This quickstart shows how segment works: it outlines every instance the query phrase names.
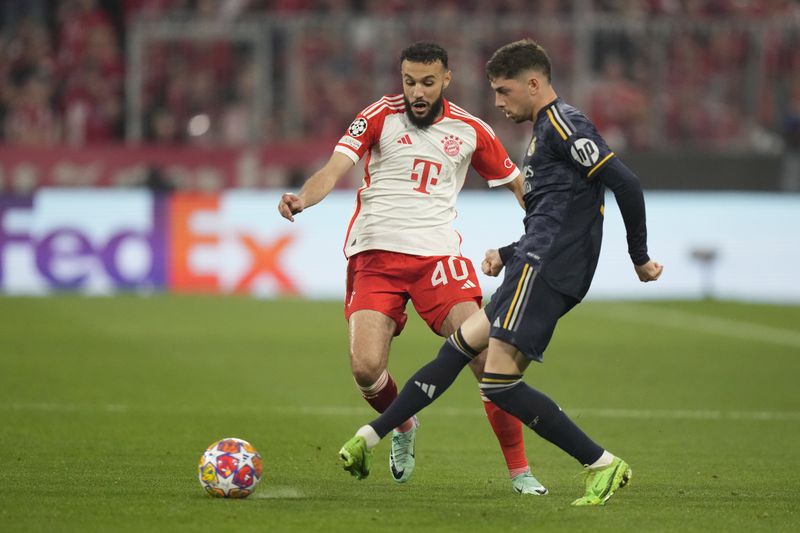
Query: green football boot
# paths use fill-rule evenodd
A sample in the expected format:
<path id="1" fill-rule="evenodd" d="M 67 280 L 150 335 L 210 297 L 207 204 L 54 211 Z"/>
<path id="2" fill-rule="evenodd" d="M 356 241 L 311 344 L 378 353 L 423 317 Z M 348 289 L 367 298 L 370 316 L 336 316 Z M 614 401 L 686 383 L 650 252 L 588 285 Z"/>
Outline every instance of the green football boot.
<path id="1" fill-rule="evenodd" d="M 417 418 L 414 415 L 412 429 L 403 433 L 393 430 L 392 434 L 389 461 L 390 472 L 393 480 L 397 483 L 404 483 L 408 481 L 412 474 L 415 466 L 415 440 L 417 429 L 419 425 Z"/>
<path id="2" fill-rule="evenodd" d="M 515 492 L 521 494 L 544 495 L 548 494 L 548 490 L 533 476 L 530 470 L 529 470 L 512 478 L 512 486 Z"/>
<path id="3" fill-rule="evenodd" d="M 371 465 L 372 451 L 368 449 L 364 437 L 359 436 L 355 436 L 347 441 L 339 451 L 339 455 L 344 464 L 344 469 L 359 480 L 368 477 Z"/>
<path id="4" fill-rule="evenodd" d="M 625 486 L 630 480 L 632 476 L 632 470 L 626 462 L 617 457 L 608 466 L 598 469 L 587 469 L 586 473 L 587 477 L 585 482 L 586 492 L 584 496 L 573 501 L 571 505 L 578 506 L 588 506 L 605 505 L 605 502 L 614 494 L 616 490 Z"/>

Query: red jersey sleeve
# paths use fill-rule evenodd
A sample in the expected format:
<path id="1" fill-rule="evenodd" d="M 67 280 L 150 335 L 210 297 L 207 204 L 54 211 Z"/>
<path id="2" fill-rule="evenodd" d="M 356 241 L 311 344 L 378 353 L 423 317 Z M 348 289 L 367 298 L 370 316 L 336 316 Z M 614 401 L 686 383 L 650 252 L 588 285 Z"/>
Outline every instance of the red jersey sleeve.
<path id="1" fill-rule="evenodd" d="M 496 135 L 488 124 L 480 122 L 475 127 L 477 134 L 476 149 L 472 156 L 471 163 L 475 169 L 488 183 L 489 187 L 495 187 L 512 181 L 519 172 L 516 166 L 511 160 Z"/>
<path id="2" fill-rule="evenodd" d="M 384 121 L 386 115 L 385 111 L 391 107 L 391 97 L 385 97 L 361 111 L 350 125 L 345 133 L 337 143 L 334 151 L 345 154 L 353 160 L 355 165 L 373 145 L 379 141 Z"/>

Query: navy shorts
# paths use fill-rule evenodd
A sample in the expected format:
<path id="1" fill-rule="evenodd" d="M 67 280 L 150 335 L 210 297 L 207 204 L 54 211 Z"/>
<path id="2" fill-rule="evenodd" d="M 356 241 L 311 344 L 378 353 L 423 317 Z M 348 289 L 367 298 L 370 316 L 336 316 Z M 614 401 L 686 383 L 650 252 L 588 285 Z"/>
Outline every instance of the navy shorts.
<path id="1" fill-rule="evenodd" d="M 529 359 L 540 362 L 553 334 L 557 321 L 580 301 L 575 298 L 558 292 L 545 282 L 532 267 L 521 258 L 514 256 L 506 266 L 503 282 L 493 295 L 484 310 L 491 324 L 490 337 L 496 338 L 514 346 Z"/>

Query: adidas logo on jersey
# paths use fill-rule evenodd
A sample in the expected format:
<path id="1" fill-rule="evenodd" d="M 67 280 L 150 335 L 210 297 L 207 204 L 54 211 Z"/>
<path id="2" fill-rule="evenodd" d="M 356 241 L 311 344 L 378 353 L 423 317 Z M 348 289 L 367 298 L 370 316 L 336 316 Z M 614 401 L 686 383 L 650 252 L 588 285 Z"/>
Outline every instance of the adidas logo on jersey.
<path id="1" fill-rule="evenodd" d="M 476 286 L 475 283 L 474 284 L 471 280 L 467 280 L 462 286 L 461 289 L 464 290 L 477 287 Z"/>
<path id="2" fill-rule="evenodd" d="M 434 395 L 434 392 L 436 388 L 436 386 L 423 383 L 421 383 L 418 381 L 413 382 L 419 387 L 420 387 L 425 394 L 430 398 L 432 399 Z"/>
<path id="3" fill-rule="evenodd" d="M 409 135 L 407 134 L 406 134 L 399 139 L 398 139 L 397 143 L 400 144 L 410 145 L 413 144 L 411 139 Z"/>

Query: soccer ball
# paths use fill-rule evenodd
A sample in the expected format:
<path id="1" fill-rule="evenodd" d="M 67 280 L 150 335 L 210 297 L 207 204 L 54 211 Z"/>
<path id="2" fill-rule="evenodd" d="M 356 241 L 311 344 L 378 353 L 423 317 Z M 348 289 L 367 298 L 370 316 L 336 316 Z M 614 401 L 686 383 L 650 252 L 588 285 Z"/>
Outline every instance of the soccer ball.
<path id="1" fill-rule="evenodd" d="M 236 438 L 225 438 L 210 445 L 200 457 L 198 469 L 198 476 L 200 483 L 209 494 L 216 497 L 229 498 L 244 498 L 252 494 L 261 479 L 263 470 L 262 459 L 260 455 L 251 444 L 244 440 Z"/>

